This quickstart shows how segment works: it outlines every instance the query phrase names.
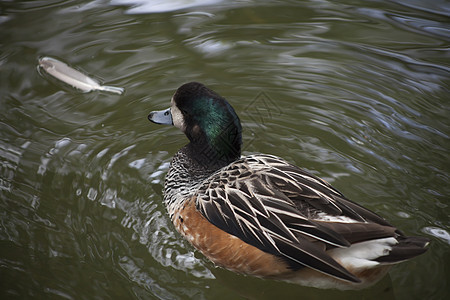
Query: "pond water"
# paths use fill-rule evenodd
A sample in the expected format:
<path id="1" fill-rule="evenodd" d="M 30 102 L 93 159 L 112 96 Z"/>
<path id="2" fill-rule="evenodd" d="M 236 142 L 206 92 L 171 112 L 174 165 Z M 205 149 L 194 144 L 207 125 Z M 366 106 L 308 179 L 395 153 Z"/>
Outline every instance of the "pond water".
<path id="1" fill-rule="evenodd" d="M 99 0 L 95 1 L 0 1 L 0 294 L 2 299 L 272 299 L 363 299 L 450 299 L 450 186 L 450 107 L 449 82 L 450 6 L 446 0 L 344 1 L 212 1 Z M 216 267 L 197 252 L 175 232 L 162 203 L 163 181 L 172 155 L 187 142 L 177 129 L 150 124 L 147 118 L 148 111 L 167 108 L 177 86 L 189 81 L 201 81 L 228 99 L 240 116 L 244 130 L 244 154 L 263 152 L 278 155 L 328 180 L 349 198 L 377 212 L 409 234 L 428 236 L 433 241 L 427 254 L 397 266 L 377 285 L 367 290 L 346 292 L 322 290 L 239 275 Z M 44 55 L 59 59 L 98 79 L 101 83 L 126 88 L 123 96 L 101 92 L 83 93 L 40 74 L 37 69 L 38 59 Z"/>

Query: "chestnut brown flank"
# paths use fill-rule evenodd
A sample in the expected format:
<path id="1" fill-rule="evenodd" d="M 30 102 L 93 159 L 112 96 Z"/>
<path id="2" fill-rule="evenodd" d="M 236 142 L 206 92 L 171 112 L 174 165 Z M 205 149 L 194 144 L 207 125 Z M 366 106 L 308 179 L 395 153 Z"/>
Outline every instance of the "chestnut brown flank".
<path id="1" fill-rule="evenodd" d="M 200 251 L 208 258 L 216 264 L 236 272 L 265 277 L 278 276 L 293 272 L 287 268 L 287 264 L 277 257 L 262 251 L 255 247 L 250 245 L 218 228 L 205 219 L 195 207 L 195 199 L 191 198 L 185 202 L 184 207 L 174 214 L 173 221 L 178 231 L 196 248 Z"/>
<path id="2" fill-rule="evenodd" d="M 339 288 L 354 286 L 364 287 L 369 283 L 383 276 L 389 268 L 388 266 L 382 266 L 365 270 L 354 270 L 350 266 L 349 271 L 356 275 L 362 282 L 358 284 L 342 281 L 311 269 L 305 268 L 298 271 L 294 271 L 288 268 L 287 264 L 277 257 L 262 251 L 254 246 L 250 245 L 218 228 L 209 222 L 195 207 L 195 197 L 185 201 L 184 206 L 173 215 L 173 222 L 178 231 L 196 248 L 204 255 L 217 265 L 239 273 L 274 279 L 286 280 L 294 282 L 301 281 L 323 281 L 334 285 Z"/>

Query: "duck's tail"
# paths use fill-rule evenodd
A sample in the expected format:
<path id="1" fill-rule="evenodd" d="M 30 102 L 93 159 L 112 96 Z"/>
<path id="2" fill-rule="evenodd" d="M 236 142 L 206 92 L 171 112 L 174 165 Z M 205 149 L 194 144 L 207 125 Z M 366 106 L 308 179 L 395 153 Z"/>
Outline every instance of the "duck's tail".
<path id="1" fill-rule="evenodd" d="M 407 260 L 424 253 L 428 250 L 428 246 L 431 241 L 427 238 L 423 237 L 411 236 L 409 237 L 404 236 L 397 237 L 398 243 L 394 245 L 388 255 L 385 256 L 381 256 L 374 261 L 384 264 L 393 264 L 401 262 Z"/>

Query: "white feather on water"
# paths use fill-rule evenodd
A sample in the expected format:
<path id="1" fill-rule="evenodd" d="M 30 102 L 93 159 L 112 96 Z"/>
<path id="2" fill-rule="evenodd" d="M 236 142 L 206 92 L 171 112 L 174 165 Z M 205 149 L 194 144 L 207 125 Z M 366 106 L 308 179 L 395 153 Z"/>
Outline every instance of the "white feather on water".
<path id="1" fill-rule="evenodd" d="M 69 66 L 65 63 L 50 57 L 41 57 L 38 62 L 40 69 L 44 71 L 55 78 L 67 84 L 84 92 L 89 92 L 97 90 L 119 94 L 119 95 L 123 93 L 124 89 L 120 87 L 106 86 L 100 85 L 100 83 L 94 79 L 73 68 Z"/>

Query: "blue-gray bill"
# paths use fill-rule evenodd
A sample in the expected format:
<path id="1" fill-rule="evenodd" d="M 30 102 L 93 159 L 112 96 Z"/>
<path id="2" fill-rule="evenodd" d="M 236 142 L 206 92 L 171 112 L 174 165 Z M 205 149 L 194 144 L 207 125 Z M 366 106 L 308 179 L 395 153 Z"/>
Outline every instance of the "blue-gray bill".
<path id="1" fill-rule="evenodd" d="M 148 116 L 149 121 L 150 121 L 157 124 L 169 125 L 173 125 L 173 122 L 171 112 L 169 107 L 168 109 L 159 111 L 152 111 Z"/>
<path id="2" fill-rule="evenodd" d="M 124 89 L 120 87 L 106 86 L 100 85 L 98 81 L 69 66 L 65 63 L 50 57 L 41 57 L 38 62 L 40 69 L 44 71 L 53 77 L 71 86 L 84 92 L 89 92 L 97 90 L 102 91 L 114 93 L 119 95 L 123 93 Z"/>

